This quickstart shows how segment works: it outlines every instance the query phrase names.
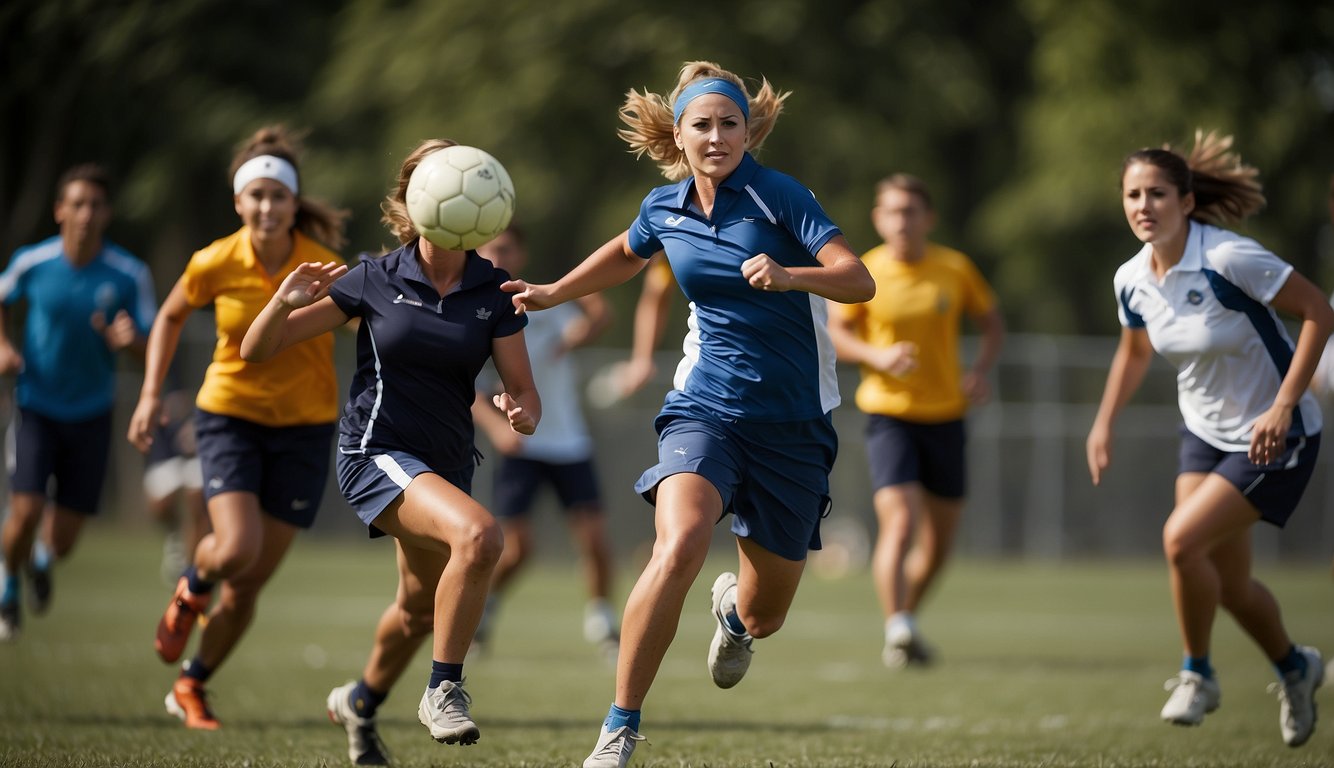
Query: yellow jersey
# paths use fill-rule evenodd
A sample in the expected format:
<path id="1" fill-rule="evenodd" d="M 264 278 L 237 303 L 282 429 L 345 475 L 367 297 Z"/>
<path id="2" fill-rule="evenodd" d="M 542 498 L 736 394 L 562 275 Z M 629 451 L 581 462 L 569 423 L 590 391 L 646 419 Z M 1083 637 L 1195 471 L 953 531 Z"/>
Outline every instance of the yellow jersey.
<path id="1" fill-rule="evenodd" d="M 275 273 L 269 274 L 254 253 L 248 228 L 244 228 L 194 253 L 179 281 L 188 302 L 196 308 L 213 303 L 216 311 L 217 342 L 196 401 L 200 409 L 273 427 L 329 423 L 337 419 L 337 383 L 333 363 L 333 340 L 330 332 L 302 342 L 259 364 L 243 361 L 238 351 L 244 334 L 287 275 L 303 262 L 342 261 L 336 254 L 298 231 L 294 235 L 294 246 L 288 261 Z"/>
<path id="2" fill-rule="evenodd" d="M 862 380 L 856 392 L 855 402 L 862 411 L 922 423 L 937 423 L 961 419 L 969 404 L 962 390 L 959 351 L 960 319 L 962 315 L 977 316 L 991 311 L 996 303 L 993 291 L 968 257 L 953 249 L 928 242 L 923 258 L 915 262 L 896 260 L 884 244 L 867 252 L 862 259 L 876 282 L 876 294 L 870 302 L 850 305 L 832 304 L 833 311 L 854 322 L 859 339 L 882 348 L 903 341 L 913 341 L 917 347 L 917 368 L 897 378 L 861 365 Z"/>

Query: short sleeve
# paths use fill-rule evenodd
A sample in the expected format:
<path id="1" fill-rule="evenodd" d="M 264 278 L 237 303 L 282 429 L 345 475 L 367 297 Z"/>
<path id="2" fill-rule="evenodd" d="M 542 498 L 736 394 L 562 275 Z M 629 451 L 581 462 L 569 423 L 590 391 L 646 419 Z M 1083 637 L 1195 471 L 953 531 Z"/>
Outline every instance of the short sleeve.
<path id="1" fill-rule="evenodd" d="M 529 321 L 527 314 L 517 314 L 510 298 L 511 294 L 500 292 L 503 300 L 498 309 L 499 318 L 494 327 L 493 338 L 499 338 L 512 335 L 524 329 Z"/>
<path id="2" fill-rule="evenodd" d="M 635 254 L 646 259 L 663 250 L 663 245 L 652 229 L 650 215 L 650 198 L 646 197 L 641 203 L 639 213 L 628 229 L 628 242 L 631 249 Z"/>
<path id="3" fill-rule="evenodd" d="M 791 177 L 775 172 L 777 182 L 775 187 L 779 193 L 779 220 L 813 257 L 830 240 L 842 233 L 825 212 L 812 191 Z"/>
<path id="4" fill-rule="evenodd" d="M 178 283 L 181 287 L 188 303 L 195 308 L 206 306 L 216 298 L 216 290 L 213 284 L 212 273 L 208 266 L 204 251 L 197 251 L 192 255 Z"/>
<path id="5" fill-rule="evenodd" d="M 137 267 L 132 277 L 132 281 L 134 294 L 127 303 L 127 309 L 131 314 L 140 333 L 146 335 L 150 332 L 156 315 L 156 300 L 154 286 L 149 268 L 141 262 L 136 262 Z"/>
<path id="6" fill-rule="evenodd" d="M 350 318 L 364 316 L 363 303 L 365 287 L 369 266 L 364 260 L 341 277 L 334 281 L 329 290 L 329 296 L 343 313 Z"/>
<path id="7" fill-rule="evenodd" d="M 1124 327 L 1134 329 L 1146 328 L 1146 324 L 1143 317 L 1131 307 L 1134 293 L 1134 286 L 1131 279 L 1131 274 L 1133 268 L 1133 260 L 1121 266 L 1117 271 L 1114 277 L 1114 291 L 1116 298 L 1119 323 Z"/>
<path id="8" fill-rule="evenodd" d="M 13 254 L 6 269 L 0 275 L 0 303 L 11 305 L 22 299 L 26 286 L 27 281 L 24 279 L 28 271 L 20 266 L 22 262 L 21 256 L 23 248 Z"/>
<path id="9" fill-rule="evenodd" d="M 1226 241 L 1208 252 L 1206 261 L 1215 268 L 1221 276 L 1252 298 L 1264 304 L 1268 305 L 1290 277 L 1293 267 L 1253 240 L 1246 238 L 1239 238 Z"/>
<path id="10" fill-rule="evenodd" d="M 982 315 L 992 310 L 997 304 L 995 293 L 972 261 L 962 255 L 959 260 L 959 269 L 963 291 L 963 307 L 966 313 L 972 316 Z"/>

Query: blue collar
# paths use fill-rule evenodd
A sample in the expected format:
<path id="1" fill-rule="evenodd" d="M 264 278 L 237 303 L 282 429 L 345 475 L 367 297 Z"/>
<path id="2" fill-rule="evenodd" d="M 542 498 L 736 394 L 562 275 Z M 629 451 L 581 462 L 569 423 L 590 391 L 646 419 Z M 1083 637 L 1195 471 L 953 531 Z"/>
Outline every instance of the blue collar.
<path id="1" fill-rule="evenodd" d="M 495 270 L 491 262 L 477 254 L 474 250 L 465 251 L 465 260 L 459 290 L 466 290 L 490 281 Z M 419 262 L 419 252 L 418 241 L 414 240 L 402 247 L 395 273 L 401 278 L 414 281 L 429 286 L 434 286 L 424 273 Z"/>
<path id="2" fill-rule="evenodd" d="M 745 152 L 742 160 L 734 171 L 726 178 L 719 188 L 740 192 L 747 186 L 761 167 L 753 158 L 749 152 Z M 676 199 L 676 207 L 683 210 L 687 208 L 690 193 L 693 188 L 695 181 L 693 174 L 681 183 Z"/>

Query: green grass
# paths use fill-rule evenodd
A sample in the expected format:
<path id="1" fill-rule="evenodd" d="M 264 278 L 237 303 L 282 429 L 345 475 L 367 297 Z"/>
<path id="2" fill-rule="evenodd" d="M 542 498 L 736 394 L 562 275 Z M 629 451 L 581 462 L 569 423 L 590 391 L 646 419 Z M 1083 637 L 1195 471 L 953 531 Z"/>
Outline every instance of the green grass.
<path id="1" fill-rule="evenodd" d="M 1214 654 L 1224 691 L 1223 706 L 1200 729 L 1169 728 L 1156 718 L 1180 652 L 1163 567 L 1156 563 L 1038 564 L 961 561 L 951 570 L 922 622 L 944 663 L 927 672 L 893 673 L 879 663 L 881 623 L 866 573 L 831 579 L 808 575 L 786 627 L 760 643 L 749 675 L 735 690 L 719 691 L 709 681 L 703 662 L 711 627 L 705 608 L 713 573 L 735 562 L 721 550 L 694 587 L 679 633 L 647 702 L 636 766 L 1282 766 L 1334 764 L 1334 723 L 1324 722 L 1307 747 L 1292 751 L 1280 742 L 1269 666 L 1226 616 L 1218 618 Z M 157 535 L 93 527 L 57 576 L 56 603 L 46 617 L 28 617 L 21 641 L 0 648 L 0 766 L 339 766 L 347 764 L 343 734 L 325 719 L 324 698 L 330 688 L 358 675 L 368 650 L 373 622 L 393 592 L 392 548 L 385 542 L 300 540 L 265 595 L 250 633 L 210 686 L 223 731 L 192 733 L 162 711 L 162 698 L 175 674 L 154 657 L 150 635 L 169 593 L 158 579 Z M 613 691 L 613 672 L 581 638 L 582 592 L 574 568 L 546 564 L 525 575 L 504 607 L 490 655 L 468 665 L 468 681 L 483 739 L 469 748 L 435 744 L 416 721 L 415 706 L 430 666 L 424 653 L 382 709 L 382 733 L 399 766 L 576 766 L 591 747 Z M 1323 566 L 1263 568 L 1260 575 L 1281 599 L 1290 629 L 1298 638 L 1334 652 L 1334 585 Z M 622 594 L 638 569 L 627 565 L 619 574 Z"/>

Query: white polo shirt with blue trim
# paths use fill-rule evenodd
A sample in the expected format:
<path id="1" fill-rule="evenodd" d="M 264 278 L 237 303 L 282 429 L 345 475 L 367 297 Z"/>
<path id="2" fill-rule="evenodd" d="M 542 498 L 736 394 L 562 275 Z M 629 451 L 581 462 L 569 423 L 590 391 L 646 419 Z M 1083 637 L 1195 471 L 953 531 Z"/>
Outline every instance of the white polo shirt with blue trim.
<path id="1" fill-rule="evenodd" d="M 639 214 L 629 229 L 629 247 L 644 259 L 664 250 L 682 291 L 693 305 L 692 324 L 685 345 L 686 360 L 678 367 L 674 390 L 667 396 L 666 409 L 682 397 L 729 418 L 768 422 L 803 420 L 823 416 L 839 404 L 833 347 L 827 332 L 825 298 L 800 291 L 768 292 L 753 289 L 741 273 L 741 263 L 763 252 L 784 267 L 820 266 L 814 254 L 840 232 L 807 188 L 788 175 L 760 166 L 747 152 L 738 167 L 719 188 L 711 216 L 707 217 L 689 201 L 694 177 L 652 190 L 642 202 Z"/>
<path id="2" fill-rule="evenodd" d="M 1294 345 L 1270 303 L 1290 276 L 1294 268 L 1253 240 L 1215 226 L 1191 221 L 1183 258 L 1158 281 L 1152 270 L 1149 244 L 1118 269 L 1114 279 L 1120 321 L 1124 327 L 1146 329 L 1153 348 L 1176 367 L 1179 405 L 1186 428 L 1206 442 L 1223 451 L 1245 452 L 1249 447 L 1253 423 L 1271 407 L 1292 360 Z M 1315 435 L 1323 428 L 1318 403 L 1308 391 L 1294 410 L 1290 436 Z"/>

